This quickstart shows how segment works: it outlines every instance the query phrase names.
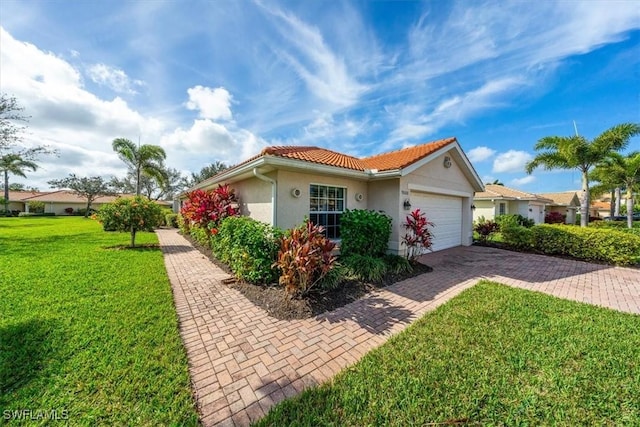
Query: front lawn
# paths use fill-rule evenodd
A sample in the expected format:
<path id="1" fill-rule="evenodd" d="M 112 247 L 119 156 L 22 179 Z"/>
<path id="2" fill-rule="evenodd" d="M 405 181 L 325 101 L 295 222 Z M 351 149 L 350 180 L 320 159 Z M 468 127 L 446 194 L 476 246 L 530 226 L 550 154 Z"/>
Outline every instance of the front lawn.
<path id="1" fill-rule="evenodd" d="M 186 355 L 179 336 L 170 285 L 164 267 L 162 255 L 158 248 L 120 249 L 129 242 L 129 234 L 103 232 L 98 222 L 78 217 L 0 218 L 0 380 L 0 408 L 3 418 L 39 418 L 39 424 L 47 424 L 51 418 L 67 418 L 71 425 L 197 425 L 197 415 L 190 388 Z M 158 243 L 153 233 L 140 233 L 138 239 L 140 245 Z"/>
<path id="2" fill-rule="evenodd" d="M 475 425 L 640 425 L 640 316 L 599 308 L 488 282 L 482 282 L 429 314 L 379 348 L 369 353 L 357 364 L 338 375 L 332 382 L 310 390 L 275 407 L 258 425 L 430 425 L 436 423 Z"/>

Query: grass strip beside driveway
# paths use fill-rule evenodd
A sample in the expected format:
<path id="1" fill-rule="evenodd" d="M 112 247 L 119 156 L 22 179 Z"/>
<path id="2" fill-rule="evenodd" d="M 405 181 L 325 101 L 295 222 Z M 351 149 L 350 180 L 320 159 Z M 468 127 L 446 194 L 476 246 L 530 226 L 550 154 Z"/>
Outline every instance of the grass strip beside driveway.
<path id="1" fill-rule="evenodd" d="M 129 234 L 105 233 L 96 221 L 77 217 L 51 217 L 47 218 L 0 218 L 0 415 L 3 419 L 17 411 L 32 411 L 22 416 L 41 417 L 40 424 L 46 424 L 54 416 L 67 418 L 70 424 L 147 425 L 197 425 L 197 416 L 190 388 L 186 355 L 179 336 L 170 286 L 160 248 L 120 249 L 129 242 Z M 140 233 L 137 241 L 140 245 L 158 243 L 154 233 Z"/>
<path id="2" fill-rule="evenodd" d="M 301 425 L 427 425 L 431 423 L 446 423 L 472 425 L 640 425 L 640 316 L 613 311 L 488 282 L 482 282 L 432 312 L 340 374 L 331 382 L 308 391 L 275 407 L 258 425 L 264 426 Z"/>

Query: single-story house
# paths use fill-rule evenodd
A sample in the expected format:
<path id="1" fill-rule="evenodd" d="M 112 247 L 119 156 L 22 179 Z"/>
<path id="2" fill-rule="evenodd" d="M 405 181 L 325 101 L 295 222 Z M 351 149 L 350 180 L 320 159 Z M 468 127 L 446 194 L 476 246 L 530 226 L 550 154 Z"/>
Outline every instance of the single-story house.
<path id="1" fill-rule="evenodd" d="M 46 192 L 14 191 L 9 191 L 9 210 L 24 212 L 29 212 L 29 202 L 34 201 L 45 202 L 44 213 L 54 213 L 57 215 L 68 215 L 67 209 L 71 208 L 73 213 L 81 209 L 85 209 L 87 203 L 86 199 L 77 195 L 71 191 L 65 190 L 56 190 L 58 191 Z M 91 208 L 98 210 L 102 204 L 114 202 L 118 197 L 129 196 L 133 195 L 124 194 L 123 195 L 107 196 L 98 197 L 92 203 Z M 158 201 L 157 203 L 165 207 L 172 208 L 172 202 Z"/>
<path id="2" fill-rule="evenodd" d="M 546 193 L 539 194 L 539 196 L 552 200 L 552 203 L 546 205 L 545 209 L 547 213 L 556 212 L 566 216 L 565 223 L 568 224 L 575 224 L 576 220 L 576 213 L 579 212 L 580 206 L 580 201 L 575 191 L 570 191 L 566 192 Z"/>
<path id="3" fill-rule="evenodd" d="M 267 147 L 259 154 L 194 186 L 189 190 L 214 188 L 219 184 L 229 183 L 239 197 L 242 214 L 282 228 L 293 228 L 307 217 L 316 224 L 324 225 L 328 238 L 340 240 L 340 216 L 348 209 L 367 209 L 386 212 L 392 219 L 392 232 L 389 244 L 389 252 L 401 254 L 405 251 L 400 242 L 405 233 L 402 225 L 410 211 L 419 208 L 434 225 L 433 251 L 472 243 L 472 222 L 471 209 L 474 192 L 483 190 L 482 182 L 455 138 L 449 138 L 364 158 L 359 158 L 322 148 L 305 146 L 283 146 Z"/>
<path id="4" fill-rule="evenodd" d="M 590 216 L 595 217 L 601 217 L 599 218 L 609 217 L 611 214 L 611 202 L 599 200 L 591 201 L 590 211 L 589 209 Z M 624 213 L 621 212 L 621 216 L 622 215 L 626 214 L 626 209 L 622 208 L 621 209 Z"/>
<path id="5" fill-rule="evenodd" d="M 532 193 L 528 193 L 501 185 L 495 184 L 486 184 L 484 191 L 476 193 L 473 202 L 474 206 L 473 213 L 473 220 L 475 221 L 482 217 L 493 220 L 499 215 L 510 214 L 519 214 L 525 217 L 533 220 L 535 224 L 544 223 L 545 209 L 545 205 L 552 203 L 551 199 L 537 195 Z"/>

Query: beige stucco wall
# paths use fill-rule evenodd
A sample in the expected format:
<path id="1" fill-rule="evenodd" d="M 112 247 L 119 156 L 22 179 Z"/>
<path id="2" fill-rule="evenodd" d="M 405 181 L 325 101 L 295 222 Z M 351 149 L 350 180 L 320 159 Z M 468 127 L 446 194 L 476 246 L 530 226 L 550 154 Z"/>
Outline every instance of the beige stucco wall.
<path id="1" fill-rule="evenodd" d="M 250 178 L 229 185 L 235 190 L 240 202 L 241 213 L 254 219 L 265 223 L 272 224 L 272 187 L 270 183 L 256 178 Z M 272 179 L 276 179 L 276 173 L 274 172 L 265 175 Z"/>
<path id="2" fill-rule="evenodd" d="M 299 224 L 309 215 L 310 201 L 310 184 L 318 184 L 342 187 L 346 188 L 345 209 L 367 209 L 369 205 L 368 200 L 368 193 L 367 182 L 341 177 L 296 172 L 283 170 L 279 170 L 277 173 L 278 192 L 277 197 L 277 225 L 281 228 L 292 228 Z M 294 188 L 299 189 L 301 193 L 300 197 L 296 197 L 292 196 L 291 192 Z M 356 201 L 355 196 L 358 192 L 364 196 L 361 202 Z"/>
<path id="3" fill-rule="evenodd" d="M 404 219 L 402 215 L 402 204 L 404 200 L 399 189 L 400 182 L 399 178 L 377 181 L 372 181 L 369 183 L 368 198 L 369 209 L 379 210 L 383 211 L 392 218 L 392 231 L 389 242 L 389 248 L 392 253 L 398 253 L 400 247 L 401 229 L 401 224 Z M 408 194 L 403 197 L 408 198 Z"/>
<path id="4" fill-rule="evenodd" d="M 497 208 L 495 204 L 489 200 L 477 200 L 473 202 L 476 208 L 473 212 L 473 221 L 477 221 L 480 217 L 484 217 L 485 220 L 493 220 L 495 217 L 495 212 Z"/>
<path id="5" fill-rule="evenodd" d="M 473 203 L 474 188 L 464 174 L 460 166 L 456 161 L 454 156 L 446 152 L 408 174 L 400 178 L 400 191 L 409 193 L 411 185 L 412 191 L 416 191 L 417 187 L 422 187 L 417 190 L 433 193 L 461 197 L 462 199 L 462 241 L 463 245 L 471 245 L 473 241 L 473 213 L 471 207 Z M 394 222 L 398 228 L 398 232 L 402 233 L 400 228 L 406 214 L 404 211 L 400 216 L 399 220 Z M 445 156 L 449 156 L 452 163 L 451 167 L 447 168 L 443 165 Z M 401 254 L 404 249 L 398 245 L 397 250 Z"/>

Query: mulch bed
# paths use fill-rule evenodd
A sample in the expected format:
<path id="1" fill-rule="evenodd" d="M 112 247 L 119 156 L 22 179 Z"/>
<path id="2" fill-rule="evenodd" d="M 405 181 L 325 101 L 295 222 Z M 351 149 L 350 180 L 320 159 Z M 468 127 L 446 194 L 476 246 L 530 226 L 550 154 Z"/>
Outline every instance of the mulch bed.
<path id="1" fill-rule="evenodd" d="M 239 291 L 254 304 L 264 309 L 271 316 L 281 320 L 302 319 L 313 317 L 346 305 L 361 298 L 374 290 L 386 287 L 397 282 L 432 271 L 432 267 L 419 263 L 414 263 L 412 273 L 398 275 L 388 274 L 381 283 L 367 283 L 354 280 L 347 280 L 335 290 L 326 291 L 320 290 L 313 291 L 304 298 L 291 298 L 280 285 L 275 284 L 267 285 L 256 285 L 236 280 L 226 280 L 224 284 Z M 209 248 L 201 246 L 187 235 L 183 235 L 193 246 L 206 256 L 209 260 L 228 273 L 233 276 L 233 274 L 227 266 L 216 259 Z"/>

